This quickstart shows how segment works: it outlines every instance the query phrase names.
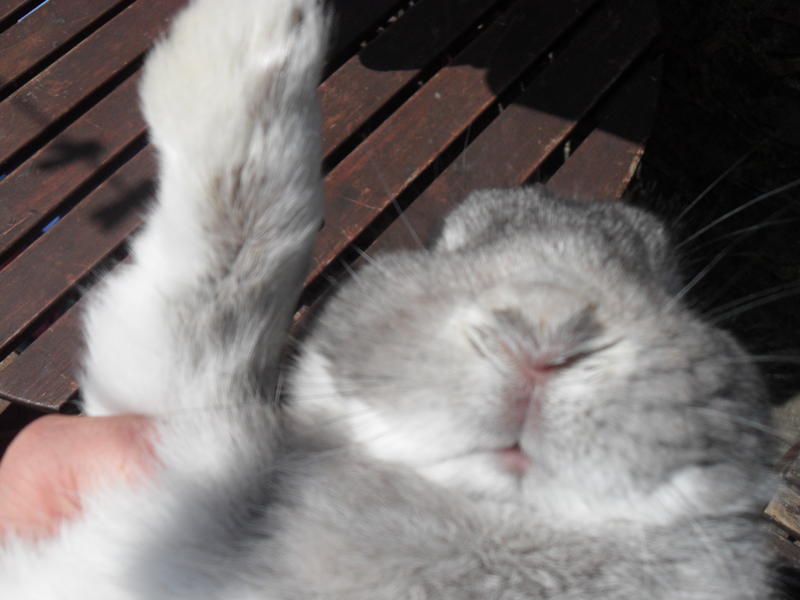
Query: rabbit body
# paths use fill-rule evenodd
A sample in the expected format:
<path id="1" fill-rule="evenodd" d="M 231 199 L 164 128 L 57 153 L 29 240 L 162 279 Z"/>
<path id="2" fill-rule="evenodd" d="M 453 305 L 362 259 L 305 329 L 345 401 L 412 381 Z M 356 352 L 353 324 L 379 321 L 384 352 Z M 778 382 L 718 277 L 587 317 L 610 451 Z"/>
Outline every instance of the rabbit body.
<path id="1" fill-rule="evenodd" d="M 765 543 L 757 515 L 768 494 L 768 444 L 756 423 L 766 422 L 764 390 L 747 356 L 729 335 L 707 324 L 681 301 L 682 286 L 667 235 L 658 219 L 629 206 L 555 198 L 541 187 L 476 192 L 449 216 L 432 248 L 378 256 L 338 289 L 315 321 L 291 371 L 285 403 L 275 397 L 279 356 L 322 215 L 318 109 L 314 91 L 325 45 L 326 17 L 315 0 L 194 0 L 147 60 L 142 90 L 143 106 L 160 159 L 159 199 L 132 247 L 133 258 L 98 285 L 86 316 L 87 348 L 82 386 L 87 414 L 145 413 L 155 418 L 157 467 L 151 481 L 135 486 L 111 482 L 85 499 L 83 515 L 48 541 L 7 540 L 0 553 L 0 590 L 6 598 L 79 598 L 348 599 L 669 599 L 766 598 L 770 592 Z"/>

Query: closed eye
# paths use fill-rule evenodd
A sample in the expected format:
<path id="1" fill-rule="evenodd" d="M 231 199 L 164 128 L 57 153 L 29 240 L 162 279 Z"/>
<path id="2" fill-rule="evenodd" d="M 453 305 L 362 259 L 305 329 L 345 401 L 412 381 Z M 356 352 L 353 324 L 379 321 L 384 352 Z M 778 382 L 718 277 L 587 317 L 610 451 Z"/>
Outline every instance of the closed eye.
<path id="1" fill-rule="evenodd" d="M 573 351 L 556 357 L 546 363 L 545 368 L 552 370 L 568 368 L 591 356 L 608 349 L 614 346 L 622 340 L 616 339 L 605 344 L 589 347 L 578 348 Z"/>

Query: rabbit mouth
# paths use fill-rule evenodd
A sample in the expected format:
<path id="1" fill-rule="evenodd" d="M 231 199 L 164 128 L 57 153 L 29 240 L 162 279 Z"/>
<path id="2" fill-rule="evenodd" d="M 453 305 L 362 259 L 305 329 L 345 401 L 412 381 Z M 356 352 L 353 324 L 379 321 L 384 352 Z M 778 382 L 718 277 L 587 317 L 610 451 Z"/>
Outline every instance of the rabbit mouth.
<path id="1" fill-rule="evenodd" d="M 523 476 L 528 470 L 531 465 L 531 459 L 522 449 L 518 442 L 510 446 L 502 448 L 496 451 L 499 458 L 500 464 L 503 470 L 518 476 Z"/>

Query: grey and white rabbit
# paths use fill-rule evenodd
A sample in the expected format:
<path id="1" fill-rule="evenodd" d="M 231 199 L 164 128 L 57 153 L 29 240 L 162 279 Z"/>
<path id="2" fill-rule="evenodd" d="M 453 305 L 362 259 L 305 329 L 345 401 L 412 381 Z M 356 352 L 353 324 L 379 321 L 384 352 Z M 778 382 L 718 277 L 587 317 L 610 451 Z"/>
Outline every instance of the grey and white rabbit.
<path id="1" fill-rule="evenodd" d="M 8 540 L 0 552 L 0 597 L 11 599 L 456 599 L 763 599 L 771 592 L 758 513 L 768 494 L 768 445 L 756 424 L 766 421 L 764 391 L 745 353 L 729 335 L 708 325 L 680 300 L 681 284 L 664 226 L 647 213 L 619 204 L 583 203 L 552 197 L 541 188 L 479 191 L 448 217 L 432 249 L 378 256 L 330 299 L 301 348 L 284 403 L 275 398 L 280 353 L 322 216 L 318 108 L 315 96 L 328 21 L 316 0 L 196 0 L 180 15 L 147 60 L 142 90 L 143 106 L 160 159 L 159 199 L 132 247 L 133 260 L 110 274 L 95 293 L 86 318 L 87 348 L 82 386 L 87 414 L 145 413 L 156 418 L 154 475 L 144 484 L 109 483 L 83 500 L 84 512 L 49 541 Z"/>

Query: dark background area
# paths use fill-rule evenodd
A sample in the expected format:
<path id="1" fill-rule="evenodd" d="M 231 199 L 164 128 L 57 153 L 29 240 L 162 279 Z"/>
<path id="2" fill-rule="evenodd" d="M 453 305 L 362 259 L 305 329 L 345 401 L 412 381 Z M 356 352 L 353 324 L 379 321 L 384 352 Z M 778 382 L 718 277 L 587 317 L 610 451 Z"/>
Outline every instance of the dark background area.
<path id="1" fill-rule="evenodd" d="M 784 440 L 798 444 L 800 435 L 800 186 L 757 200 L 800 179 L 800 0 L 660 0 L 664 55 L 662 87 L 656 119 L 637 178 L 630 189 L 630 201 L 655 210 L 669 221 L 682 248 L 689 280 L 699 278 L 689 295 L 694 305 L 734 333 L 759 359 L 775 405 L 776 427 Z M 800 574 L 795 565 L 782 564 L 777 571 L 786 598 L 800 598 Z"/>
<path id="2" fill-rule="evenodd" d="M 701 277 L 690 295 L 695 305 L 735 333 L 761 361 L 776 404 L 784 404 L 800 389 L 800 186 L 744 206 L 749 202 L 800 179 L 800 0 L 660 0 L 664 55 L 662 90 L 653 129 L 638 176 L 631 189 L 631 201 L 653 208 L 672 223 L 686 261 L 688 277 Z M 708 192 L 703 192 L 725 172 L 726 176 Z M 726 216 L 723 221 L 698 235 L 702 229 Z M 800 429 L 793 438 L 800 440 Z"/>

